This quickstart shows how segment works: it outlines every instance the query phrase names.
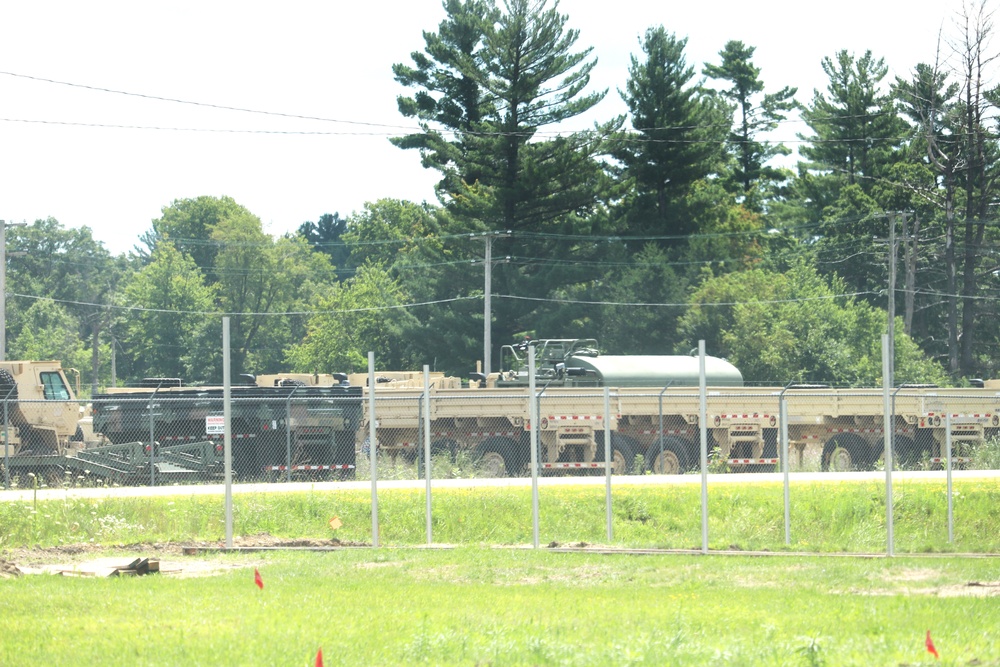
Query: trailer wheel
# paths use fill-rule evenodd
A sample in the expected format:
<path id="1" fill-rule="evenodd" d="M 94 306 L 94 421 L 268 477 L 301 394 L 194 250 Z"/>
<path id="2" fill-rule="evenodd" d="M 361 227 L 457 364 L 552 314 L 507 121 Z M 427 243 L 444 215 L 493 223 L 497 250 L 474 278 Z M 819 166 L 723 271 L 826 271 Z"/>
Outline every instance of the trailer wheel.
<path id="1" fill-rule="evenodd" d="M 687 452 L 688 447 L 684 441 L 675 437 L 661 438 L 647 449 L 646 460 L 651 472 L 655 474 L 682 474 L 690 469 L 690 464 Z"/>
<path id="2" fill-rule="evenodd" d="M 613 431 L 610 445 L 611 453 L 612 474 L 627 474 L 631 472 L 637 446 L 636 441 L 629 437 Z M 596 462 L 605 462 L 604 431 L 598 431 L 595 435 L 595 440 L 597 444 L 594 460 Z"/>
<path id="3" fill-rule="evenodd" d="M 862 458 L 863 453 L 869 448 L 866 442 L 856 435 L 848 434 L 835 436 L 825 444 L 822 459 L 822 471 L 845 472 L 866 468 L 866 463 Z M 868 466 L 872 466 L 873 462 L 868 462 Z"/>
<path id="4" fill-rule="evenodd" d="M 475 448 L 474 457 L 487 477 L 504 477 L 519 474 L 524 465 L 524 456 L 516 442 L 508 438 L 498 437 L 493 437 L 482 442 Z"/>

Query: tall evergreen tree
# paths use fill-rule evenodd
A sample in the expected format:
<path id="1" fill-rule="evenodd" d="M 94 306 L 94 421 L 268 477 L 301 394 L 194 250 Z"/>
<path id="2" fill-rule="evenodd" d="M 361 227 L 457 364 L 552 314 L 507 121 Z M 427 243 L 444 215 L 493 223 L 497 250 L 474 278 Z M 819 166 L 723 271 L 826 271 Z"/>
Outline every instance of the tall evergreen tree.
<path id="1" fill-rule="evenodd" d="M 888 70 L 883 58 L 876 59 L 869 50 L 860 59 L 842 49 L 835 58 L 825 57 L 821 64 L 829 80 L 826 95 L 815 89 L 812 103 L 803 110 L 802 117 L 814 134 L 810 136 L 799 136 L 807 142 L 800 149 L 800 153 L 809 161 L 806 165 L 810 170 L 831 176 L 836 183 L 842 185 L 858 184 L 867 195 L 871 192 L 875 182 L 894 161 L 894 153 L 900 145 L 906 130 L 905 123 L 897 115 L 891 95 L 880 88 Z M 818 202 L 820 208 L 831 201 Z"/>
<path id="2" fill-rule="evenodd" d="M 558 12 L 559 3 L 546 0 L 504 0 L 500 8 L 488 1 L 445 2 L 447 17 L 438 34 L 425 34 L 425 53 L 413 55 L 414 66 L 395 65 L 396 80 L 418 91 L 399 100 L 401 113 L 421 119 L 421 133 L 393 139 L 396 146 L 420 149 L 424 165 L 443 172 L 438 192 L 448 217 L 469 232 L 511 231 L 492 246 L 495 257 L 528 252 L 534 260 L 496 266 L 494 288 L 499 292 L 524 296 L 545 296 L 552 290 L 581 279 L 581 265 L 537 260 L 558 255 L 563 259 L 581 251 L 581 245 L 548 236 L 590 233 L 594 213 L 600 210 L 611 184 L 600 158 L 605 149 L 603 135 L 617 127 L 618 120 L 592 131 L 545 135 L 543 130 L 591 110 L 606 93 L 586 91 L 595 62 L 589 48 L 575 51 L 579 33 L 567 27 L 567 17 Z M 536 304 L 527 301 L 497 300 L 494 340 L 507 340 L 528 319 Z M 466 257 L 482 257 L 482 244 L 466 241 Z M 474 341 L 476 322 L 470 319 L 458 339 Z M 446 319 L 428 310 L 423 320 Z M 472 348 L 461 351 L 470 365 Z M 546 237 L 524 238 L 541 231 Z M 456 296 L 453 283 L 447 296 Z"/>
<path id="3" fill-rule="evenodd" d="M 412 52 L 413 66 L 397 63 L 392 68 L 396 81 L 407 87 L 417 89 L 413 96 L 398 96 L 397 101 L 400 114 L 420 121 L 420 132 L 390 139 L 393 144 L 403 149 L 418 149 L 421 154 L 423 166 L 441 171 L 442 178 L 437 187 L 444 198 L 461 191 L 464 184 L 477 182 L 482 175 L 467 155 L 474 149 L 482 121 L 496 111 L 488 106 L 478 73 L 484 68 L 483 39 L 490 25 L 498 19 L 498 12 L 492 0 L 444 0 L 446 19 L 440 23 L 437 33 L 424 31 L 425 51 Z"/>
<path id="4" fill-rule="evenodd" d="M 727 147 L 735 165 L 732 170 L 730 189 L 740 196 L 744 206 L 754 211 L 761 211 L 769 188 L 789 177 L 789 172 L 767 164 L 773 157 L 789 155 L 791 150 L 783 144 L 759 140 L 759 135 L 776 129 L 787 113 L 798 107 L 794 99 L 797 88 L 785 87 L 774 93 L 764 93 L 765 87 L 760 78 L 760 69 L 751 62 L 755 48 L 734 40 L 728 42 L 720 53 L 721 61 L 720 65 L 706 64 L 704 74 L 710 78 L 729 82 L 732 86 L 720 93 L 735 106 L 736 115 L 733 129 L 729 134 Z"/>
<path id="5" fill-rule="evenodd" d="M 625 176 L 634 187 L 635 195 L 630 230 L 640 234 L 688 234 L 696 230 L 687 216 L 678 214 L 677 205 L 695 182 L 717 172 L 723 158 L 729 110 L 698 82 L 694 82 L 695 70 L 687 64 L 684 54 L 687 38 L 678 38 L 661 26 L 647 30 L 641 44 L 645 60 L 632 56 L 626 89 L 619 92 L 628 107 L 634 132 L 623 135 L 615 147 L 614 154 L 624 166 Z"/>
<path id="6" fill-rule="evenodd" d="M 314 251 L 321 252 L 327 255 L 334 266 L 339 280 L 343 280 L 353 275 L 353 269 L 350 265 L 349 259 L 351 251 L 342 238 L 348 230 L 348 220 L 340 217 L 338 212 L 333 214 L 323 214 L 316 222 L 308 221 L 301 224 L 298 229 L 298 233 L 309 243 Z"/>

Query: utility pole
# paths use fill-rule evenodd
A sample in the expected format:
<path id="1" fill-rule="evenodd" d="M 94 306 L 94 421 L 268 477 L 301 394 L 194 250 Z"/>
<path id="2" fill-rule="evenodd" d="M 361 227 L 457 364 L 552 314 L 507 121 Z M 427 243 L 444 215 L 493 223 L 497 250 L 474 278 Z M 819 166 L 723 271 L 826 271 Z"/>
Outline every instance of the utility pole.
<path id="1" fill-rule="evenodd" d="M 9 226 L 25 226 L 27 223 L 8 223 L 4 220 L 0 220 L 0 361 L 6 360 L 6 259 L 7 255 L 6 248 L 6 228 Z"/>
<path id="2" fill-rule="evenodd" d="M 484 302 L 484 337 L 483 374 L 487 376 L 491 373 L 491 351 L 492 347 L 491 336 L 492 313 L 491 298 L 492 270 L 492 245 L 495 238 L 510 237 L 510 230 L 501 232 L 486 232 L 478 236 L 469 235 L 473 238 L 484 240 L 485 244 L 484 270 L 485 275 Z"/>

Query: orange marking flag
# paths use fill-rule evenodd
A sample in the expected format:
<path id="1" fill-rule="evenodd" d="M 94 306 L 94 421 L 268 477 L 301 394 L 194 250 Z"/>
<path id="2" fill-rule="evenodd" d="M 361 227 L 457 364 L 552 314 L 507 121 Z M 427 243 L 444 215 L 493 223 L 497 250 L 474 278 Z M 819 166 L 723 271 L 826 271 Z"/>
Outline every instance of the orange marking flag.
<path id="1" fill-rule="evenodd" d="M 939 654 L 933 642 L 931 636 L 929 629 L 926 634 L 925 644 L 927 651 L 933 655 L 936 659 L 940 658 Z"/>

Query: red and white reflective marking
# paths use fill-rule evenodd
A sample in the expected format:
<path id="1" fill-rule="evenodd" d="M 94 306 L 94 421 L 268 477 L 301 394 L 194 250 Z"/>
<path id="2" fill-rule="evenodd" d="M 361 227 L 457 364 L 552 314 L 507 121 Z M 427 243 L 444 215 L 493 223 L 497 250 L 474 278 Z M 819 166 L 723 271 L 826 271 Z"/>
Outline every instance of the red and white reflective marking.
<path id="1" fill-rule="evenodd" d="M 964 457 L 954 457 L 951 459 L 952 463 L 971 463 L 973 458 Z M 930 463 L 946 463 L 947 459 L 943 457 L 935 457 L 930 459 Z"/>
<path id="2" fill-rule="evenodd" d="M 863 429 L 841 428 L 829 428 L 826 432 L 834 434 L 846 433 L 875 434 L 884 434 L 884 429 L 879 428 Z M 895 434 L 912 434 L 915 430 L 911 428 L 901 428 L 895 430 Z"/>
<path id="3" fill-rule="evenodd" d="M 731 464 L 740 465 L 757 464 L 777 464 L 780 460 L 777 458 L 762 458 L 760 459 L 728 459 L 726 463 Z"/>
<path id="4" fill-rule="evenodd" d="M 664 429 L 662 432 L 656 428 L 652 430 L 644 430 L 638 431 L 638 434 L 643 435 L 657 435 L 661 434 L 668 435 L 691 435 L 694 431 L 687 429 Z"/>
<path id="5" fill-rule="evenodd" d="M 724 414 L 718 415 L 720 419 L 769 419 L 771 415 L 765 414 L 751 413 L 753 414 Z"/>
<path id="6" fill-rule="evenodd" d="M 307 471 L 330 470 L 337 470 L 354 469 L 355 465 L 346 464 L 341 465 L 295 465 L 290 467 L 286 466 L 268 466 L 263 469 L 267 471 L 285 471 L 289 470 L 294 471 Z"/>
<path id="7" fill-rule="evenodd" d="M 508 437 L 513 438 L 516 434 L 512 431 L 506 432 L 472 432 L 465 434 L 466 437 L 473 438 L 498 437 Z M 421 446 L 416 442 L 403 442 L 392 445 L 384 445 L 388 447 L 411 448 Z M 456 434 L 441 432 L 432 434 L 432 436 L 446 436 L 450 437 Z"/>
<path id="8" fill-rule="evenodd" d="M 560 415 L 558 416 L 548 416 L 547 419 L 551 421 L 580 420 L 603 420 L 603 415 Z"/>
<path id="9" fill-rule="evenodd" d="M 968 414 L 954 413 L 949 416 L 952 418 L 967 418 L 974 419 L 991 418 L 994 413 L 972 413 Z M 926 415 L 930 417 L 947 417 L 948 413 L 933 413 L 933 412 Z"/>
<path id="10" fill-rule="evenodd" d="M 607 468 L 606 464 L 602 462 L 596 463 L 544 463 L 540 466 L 545 469 L 581 469 L 586 468 L 590 469 L 597 468 Z"/>

